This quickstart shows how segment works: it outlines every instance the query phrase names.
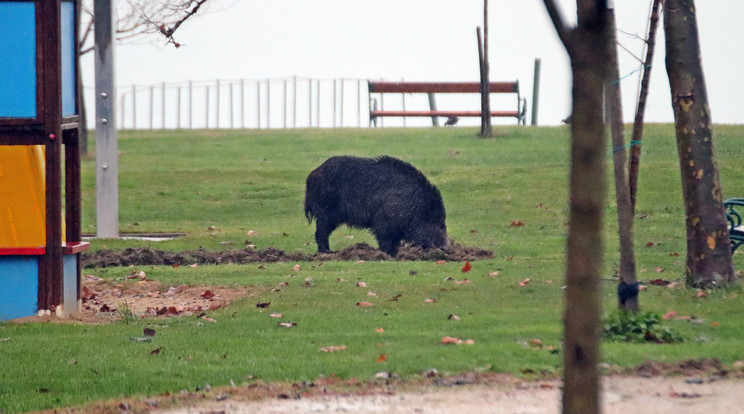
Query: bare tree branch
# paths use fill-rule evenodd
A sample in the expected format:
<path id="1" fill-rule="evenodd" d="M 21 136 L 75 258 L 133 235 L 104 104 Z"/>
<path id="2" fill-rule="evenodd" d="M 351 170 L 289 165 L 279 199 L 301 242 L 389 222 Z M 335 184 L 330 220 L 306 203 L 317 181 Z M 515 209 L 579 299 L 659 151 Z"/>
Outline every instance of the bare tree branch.
<path id="1" fill-rule="evenodd" d="M 570 44 L 569 35 L 569 29 L 565 26 L 565 21 L 562 16 L 560 11 L 557 6 L 553 0 L 544 0 L 544 3 L 558 35 L 564 46 L 568 48 Z"/>

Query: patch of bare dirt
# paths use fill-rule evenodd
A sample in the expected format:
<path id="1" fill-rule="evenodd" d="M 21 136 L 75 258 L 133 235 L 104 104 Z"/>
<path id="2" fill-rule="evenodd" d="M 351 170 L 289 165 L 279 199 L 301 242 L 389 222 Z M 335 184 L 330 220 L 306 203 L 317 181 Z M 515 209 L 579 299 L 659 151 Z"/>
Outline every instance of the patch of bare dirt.
<path id="1" fill-rule="evenodd" d="M 80 312 L 65 318 L 60 318 L 55 315 L 37 316 L 15 319 L 14 323 L 37 322 L 76 323 L 96 324 L 112 322 L 124 318 L 162 318 L 180 316 L 198 316 L 210 321 L 205 312 L 227 307 L 234 299 L 256 295 L 262 292 L 259 288 L 248 288 L 240 286 L 189 286 L 185 285 L 171 286 L 148 279 L 145 273 L 138 271 L 118 280 L 104 279 L 94 276 L 83 276 L 83 285 L 81 295 L 82 304 Z"/>
<path id="2" fill-rule="evenodd" d="M 83 266 L 87 268 L 97 268 L 119 266 L 166 265 L 217 264 L 232 263 L 236 264 L 296 261 L 334 260 L 347 261 L 357 260 L 376 261 L 394 259 L 385 253 L 365 243 L 358 243 L 335 252 L 310 254 L 298 253 L 290 253 L 271 247 L 261 250 L 248 248 L 240 250 L 212 251 L 202 249 L 173 252 L 154 249 L 149 247 L 127 248 L 119 251 L 105 250 L 81 254 Z M 447 249 L 422 249 L 418 247 L 405 245 L 401 247 L 395 259 L 404 261 L 425 260 L 469 261 L 493 258 L 493 252 L 475 247 L 462 246 L 453 242 Z"/>

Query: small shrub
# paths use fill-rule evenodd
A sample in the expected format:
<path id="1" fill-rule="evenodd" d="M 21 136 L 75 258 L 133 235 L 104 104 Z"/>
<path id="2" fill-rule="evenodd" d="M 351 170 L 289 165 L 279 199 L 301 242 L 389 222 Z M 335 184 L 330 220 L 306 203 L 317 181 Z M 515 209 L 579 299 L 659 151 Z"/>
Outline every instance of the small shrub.
<path id="1" fill-rule="evenodd" d="M 684 342 L 684 338 L 679 334 L 667 327 L 661 325 L 661 318 L 658 314 L 651 312 L 640 312 L 636 313 L 623 311 L 616 311 L 610 315 L 604 323 L 603 330 L 603 339 L 607 341 L 614 342 L 644 343 L 649 342 L 663 344 Z"/>

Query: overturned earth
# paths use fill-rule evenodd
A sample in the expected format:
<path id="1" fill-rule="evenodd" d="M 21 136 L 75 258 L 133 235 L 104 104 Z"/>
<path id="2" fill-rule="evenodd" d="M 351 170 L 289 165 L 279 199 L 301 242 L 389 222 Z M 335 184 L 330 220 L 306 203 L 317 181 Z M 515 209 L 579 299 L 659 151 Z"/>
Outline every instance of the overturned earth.
<path id="1" fill-rule="evenodd" d="M 447 249 L 423 249 L 419 247 L 407 245 L 401 246 L 398 255 L 394 258 L 366 243 L 358 243 L 335 252 L 309 254 L 298 252 L 290 253 L 271 247 L 260 249 L 247 248 L 240 250 L 210 251 L 205 249 L 187 250 L 179 252 L 165 251 L 146 247 L 128 248 L 121 250 L 101 250 L 81 254 L 82 265 L 87 268 L 98 268 L 120 266 L 166 265 L 223 264 L 268 263 L 272 262 L 329 260 L 350 261 L 366 260 L 364 261 L 397 260 L 404 261 L 427 260 L 468 261 L 488 259 L 493 257 L 493 252 L 475 247 L 466 247 L 453 242 Z"/>

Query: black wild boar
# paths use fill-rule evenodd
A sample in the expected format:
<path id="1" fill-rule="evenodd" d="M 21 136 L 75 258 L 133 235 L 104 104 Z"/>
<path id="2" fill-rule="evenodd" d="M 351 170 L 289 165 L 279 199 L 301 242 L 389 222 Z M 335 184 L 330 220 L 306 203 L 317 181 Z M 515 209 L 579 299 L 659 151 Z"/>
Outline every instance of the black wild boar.
<path id="1" fill-rule="evenodd" d="M 404 161 L 388 156 L 365 158 L 350 156 L 336 156 L 330 158 L 308 175 L 306 182 L 306 190 L 304 206 L 305 214 L 309 222 L 316 221 L 315 237 L 319 252 L 329 252 L 329 236 L 341 223 L 356 228 L 368 228 L 375 236 L 381 250 L 392 256 L 396 256 L 401 239 L 423 248 L 446 247 L 448 243 L 445 221 L 445 208 L 439 191 L 419 170 Z"/>

